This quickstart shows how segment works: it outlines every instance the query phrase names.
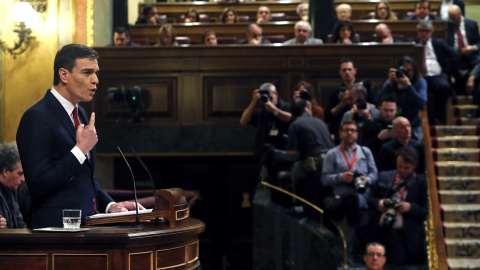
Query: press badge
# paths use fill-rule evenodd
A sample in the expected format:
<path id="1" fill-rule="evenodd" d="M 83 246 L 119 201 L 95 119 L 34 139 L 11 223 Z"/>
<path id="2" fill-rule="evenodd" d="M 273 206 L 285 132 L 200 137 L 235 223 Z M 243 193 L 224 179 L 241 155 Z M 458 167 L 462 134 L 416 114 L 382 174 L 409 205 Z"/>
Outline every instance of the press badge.
<path id="1" fill-rule="evenodd" d="M 270 128 L 269 136 L 278 136 L 278 129 L 274 128 L 272 128 L 271 130 Z"/>

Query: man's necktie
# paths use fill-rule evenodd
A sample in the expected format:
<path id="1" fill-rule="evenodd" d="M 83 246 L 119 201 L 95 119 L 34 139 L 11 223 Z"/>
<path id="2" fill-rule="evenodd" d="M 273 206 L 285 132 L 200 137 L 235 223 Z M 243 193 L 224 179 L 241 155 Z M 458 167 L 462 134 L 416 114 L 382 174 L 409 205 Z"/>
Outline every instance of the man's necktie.
<path id="1" fill-rule="evenodd" d="M 79 125 L 80 125 L 79 119 L 78 116 L 78 109 L 75 105 L 73 112 L 73 118 L 75 126 L 75 130 L 77 130 Z"/>
<path id="2" fill-rule="evenodd" d="M 460 50 L 464 48 L 465 48 L 465 44 L 464 41 L 463 36 L 459 28 L 457 28 L 456 31 L 458 43 L 458 49 Z"/>

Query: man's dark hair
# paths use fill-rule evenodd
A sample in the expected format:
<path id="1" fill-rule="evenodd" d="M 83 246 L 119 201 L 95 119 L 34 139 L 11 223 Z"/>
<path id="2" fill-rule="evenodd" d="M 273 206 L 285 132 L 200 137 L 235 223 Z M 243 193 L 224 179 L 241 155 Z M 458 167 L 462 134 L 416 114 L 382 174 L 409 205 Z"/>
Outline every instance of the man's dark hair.
<path id="1" fill-rule="evenodd" d="M 4 169 L 7 169 L 9 171 L 13 171 L 18 168 L 17 167 L 17 162 L 20 161 L 20 158 L 16 143 L 14 142 L 10 142 L 12 143 L 5 143 L 0 145 L 0 170 L 3 172 Z"/>
<path id="2" fill-rule="evenodd" d="M 379 246 L 383 247 L 384 251 L 384 257 L 386 254 L 386 249 L 384 245 L 378 242 L 369 242 L 365 247 L 365 254 L 369 253 L 368 252 L 368 248 L 371 246 Z"/>
<path id="3" fill-rule="evenodd" d="M 415 166 L 417 166 L 418 160 L 418 154 L 416 150 L 414 148 L 410 147 L 401 147 L 397 152 L 397 158 L 400 157 L 406 162 L 411 164 Z"/>
<path id="4" fill-rule="evenodd" d="M 346 120 L 340 123 L 340 131 L 342 131 L 344 126 L 348 124 L 352 124 L 356 126 L 358 129 L 358 127 L 357 123 L 353 120 Z"/>
<path id="5" fill-rule="evenodd" d="M 396 103 L 396 99 L 394 95 L 389 94 L 387 95 L 383 95 L 380 101 L 380 106 L 385 102 L 391 102 Z"/>
<path id="6" fill-rule="evenodd" d="M 303 99 L 299 98 L 300 99 L 297 99 L 293 102 L 291 110 L 292 116 L 294 118 L 296 118 L 300 116 L 305 112 L 305 108 L 307 105 L 307 101 Z"/>
<path id="7" fill-rule="evenodd" d="M 348 58 L 342 58 L 340 61 L 340 68 L 342 64 L 347 63 L 352 63 L 352 64 L 355 68 L 355 63 L 352 59 Z"/>
<path id="8" fill-rule="evenodd" d="M 82 59 L 86 58 L 94 60 L 98 59 L 99 56 L 95 50 L 87 46 L 79 44 L 68 44 L 61 48 L 57 53 L 55 57 L 54 64 L 54 81 L 53 83 L 56 87 L 60 82 L 59 68 L 63 68 L 71 72 L 72 72 L 75 65 L 77 59 Z"/>
<path id="9" fill-rule="evenodd" d="M 414 84 L 418 81 L 419 76 L 419 72 L 417 63 L 416 62 L 412 57 L 408 56 L 404 56 L 400 59 L 399 64 L 399 66 L 403 66 L 403 64 L 408 63 L 412 65 L 413 71 L 413 75 L 411 79 L 411 83 Z"/>
<path id="10" fill-rule="evenodd" d="M 120 27 L 116 27 L 114 30 L 114 33 L 121 34 L 126 33 L 124 34 L 128 37 L 130 37 L 130 33 L 125 27 L 119 26 Z"/>
<path id="11" fill-rule="evenodd" d="M 148 5 L 144 7 L 142 13 L 143 15 L 147 16 L 150 11 L 151 10 L 155 7 L 152 5 Z"/>
<path id="12" fill-rule="evenodd" d="M 424 3 L 428 4 L 427 7 L 430 8 L 430 2 L 427 0 L 419 0 L 417 4 L 423 4 Z"/>

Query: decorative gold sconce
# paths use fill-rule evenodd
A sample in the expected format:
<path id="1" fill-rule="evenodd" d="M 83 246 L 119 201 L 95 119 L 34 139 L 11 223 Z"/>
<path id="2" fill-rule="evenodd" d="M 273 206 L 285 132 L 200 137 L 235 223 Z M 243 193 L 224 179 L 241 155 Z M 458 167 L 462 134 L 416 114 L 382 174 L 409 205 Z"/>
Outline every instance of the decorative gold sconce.
<path id="1" fill-rule="evenodd" d="M 14 27 L 13 32 L 17 33 L 18 38 L 15 42 L 14 47 L 8 47 L 5 41 L 0 40 L 0 47 L 2 51 L 7 52 L 14 56 L 21 54 L 29 47 L 31 39 L 36 38 L 33 36 L 31 36 L 32 30 L 27 27 L 27 21 L 32 21 L 37 20 L 37 23 L 39 18 L 38 14 L 32 7 L 29 3 L 25 2 L 16 2 L 11 11 L 12 18 L 16 23 Z"/>

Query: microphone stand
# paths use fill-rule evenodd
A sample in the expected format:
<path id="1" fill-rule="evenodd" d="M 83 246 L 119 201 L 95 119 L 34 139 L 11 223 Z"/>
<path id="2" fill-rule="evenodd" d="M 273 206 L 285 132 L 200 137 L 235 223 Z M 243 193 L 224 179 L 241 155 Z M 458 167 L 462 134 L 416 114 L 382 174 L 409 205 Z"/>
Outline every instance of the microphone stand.
<path id="1" fill-rule="evenodd" d="M 133 182 L 134 192 L 135 201 L 136 215 L 136 219 L 135 224 L 138 228 L 140 225 L 140 223 L 138 209 L 138 202 L 137 197 L 136 184 L 133 172 L 131 168 L 124 155 L 119 146 L 117 146 L 118 150 L 119 151 L 131 173 Z"/>
<path id="2" fill-rule="evenodd" d="M 157 197 L 155 191 L 156 191 L 155 186 L 155 184 L 152 176 L 148 168 L 144 162 L 142 160 L 134 149 L 132 145 L 131 148 L 131 149 L 134 154 L 135 155 L 137 159 L 148 174 L 151 181 L 152 186 L 152 190 L 154 198 L 155 203 L 157 199 Z M 156 225 L 157 224 L 158 224 L 159 219 L 157 217 L 155 220 Z"/>

